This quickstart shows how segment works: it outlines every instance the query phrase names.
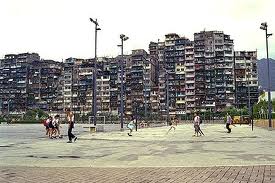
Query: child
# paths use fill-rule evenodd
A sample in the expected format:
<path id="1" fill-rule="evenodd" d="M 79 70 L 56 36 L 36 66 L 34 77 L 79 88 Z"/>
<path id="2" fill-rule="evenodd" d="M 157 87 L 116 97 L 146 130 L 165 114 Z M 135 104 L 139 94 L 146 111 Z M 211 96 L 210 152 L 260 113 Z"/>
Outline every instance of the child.
<path id="1" fill-rule="evenodd" d="M 134 123 L 135 119 L 134 121 L 134 117 L 132 117 L 131 121 L 127 124 L 127 128 L 129 128 L 130 132 L 129 134 L 128 132 L 128 136 L 132 136 L 132 132 L 135 126 Z"/>
<path id="2" fill-rule="evenodd" d="M 177 121 L 176 120 L 178 119 L 173 118 L 171 122 L 169 123 L 170 127 L 170 128 L 167 133 L 168 134 L 171 130 L 173 128 L 175 132 L 176 127 L 175 129 L 176 124 L 177 126 Z"/>
<path id="3" fill-rule="evenodd" d="M 46 128 L 46 136 L 47 134 L 49 138 L 52 138 L 53 128 L 54 128 L 52 122 L 52 117 L 50 116 L 45 120 L 44 119 L 43 123 Z"/>
<path id="4" fill-rule="evenodd" d="M 48 119 L 44 119 L 42 122 L 46 129 L 46 135 L 50 134 L 49 133 L 49 128 L 48 124 L 49 120 Z"/>
<path id="5" fill-rule="evenodd" d="M 57 132 L 59 138 L 63 138 L 62 137 L 60 134 L 60 130 L 61 126 L 60 125 L 59 118 L 60 116 L 59 115 L 55 115 L 53 120 L 54 132 L 53 133 L 55 137 Z"/>

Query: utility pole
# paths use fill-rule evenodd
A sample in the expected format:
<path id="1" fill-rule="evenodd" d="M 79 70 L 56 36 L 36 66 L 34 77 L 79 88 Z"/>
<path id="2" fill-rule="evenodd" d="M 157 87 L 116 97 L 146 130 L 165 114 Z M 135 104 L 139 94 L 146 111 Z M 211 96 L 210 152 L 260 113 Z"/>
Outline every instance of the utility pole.
<path id="1" fill-rule="evenodd" d="M 96 81 L 97 77 L 97 31 L 102 29 L 98 28 L 99 25 L 96 18 L 96 20 L 94 20 L 91 18 L 90 17 L 90 21 L 95 24 L 95 53 L 94 64 L 93 81 L 93 111 L 92 109 L 93 113 L 93 118 L 94 126 L 96 126 L 96 122 L 97 106 L 97 100 L 96 95 L 97 85 Z"/>
<path id="2" fill-rule="evenodd" d="M 269 63 L 268 46 L 268 39 L 272 34 L 273 33 L 268 34 L 267 31 L 267 26 L 268 28 L 267 22 L 263 22 L 265 23 L 261 23 L 261 25 L 260 29 L 265 30 L 266 46 L 267 61 L 267 65 L 268 79 L 268 112 L 269 126 L 270 130 L 272 127 L 272 115 L 271 117 L 272 113 L 271 98 L 271 93 L 270 76 L 270 70 Z"/>
<path id="3" fill-rule="evenodd" d="M 251 68 L 247 67 L 247 63 L 246 58 L 244 58 L 245 60 L 245 75 L 247 87 L 248 95 L 248 102 L 249 118 L 249 119 L 251 123 L 252 115 L 251 105 L 250 90 L 250 78 L 249 80 L 250 76 L 250 69 Z"/>
<path id="4" fill-rule="evenodd" d="M 166 118 L 167 126 L 168 126 L 170 121 L 169 106 L 169 83 L 168 79 L 169 75 L 168 77 L 168 73 L 166 70 L 166 76 L 165 74 L 166 78 L 166 105 L 167 119 Z"/>
<path id="5" fill-rule="evenodd" d="M 121 47 L 121 59 L 120 63 L 121 71 L 121 76 L 120 81 L 121 79 L 120 97 L 120 118 L 121 130 L 123 130 L 123 125 L 124 121 L 123 123 L 124 113 L 124 78 L 123 80 L 124 72 L 124 60 L 123 49 L 123 45 L 124 41 L 128 40 L 129 38 L 123 34 L 120 35 L 121 43 L 121 44 L 117 46 Z"/>

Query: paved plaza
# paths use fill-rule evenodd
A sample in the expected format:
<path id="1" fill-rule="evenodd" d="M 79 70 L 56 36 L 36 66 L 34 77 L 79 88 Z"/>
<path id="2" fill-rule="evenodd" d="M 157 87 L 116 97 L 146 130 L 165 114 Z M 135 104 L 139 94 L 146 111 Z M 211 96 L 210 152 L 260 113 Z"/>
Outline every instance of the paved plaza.
<path id="1" fill-rule="evenodd" d="M 51 140 L 45 137 L 43 125 L 0 125 L 0 182 L 48 182 L 45 175 L 50 175 L 54 181 L 59 182 L 70 182 L 242 182 L 275 182 L 275 141 L 274 137 L 275 131 L 271 131 L 261 128 L 255 128 L 252 132 L 250 126 L 238 126 L 233 128 L 231 134 L 227 134 L 223 124 L 205 124 L 201 126 L 206 136 L 193 137 L 193 126 L 189 124 L 178 125 L 176 130 L 167 134 L 169 127 L 164 127 L 140 129 L 130 137 L 124 132 L 116 131 L 105 133 L 90 134 L 84 125 L 76 125 L 75 131 L 79 138 L 75 143 L 67 144 L 66 136 L 62 139 L 55 139 Z M 66 126 L 64 125 L 61 131 L 66 135 Z"/>

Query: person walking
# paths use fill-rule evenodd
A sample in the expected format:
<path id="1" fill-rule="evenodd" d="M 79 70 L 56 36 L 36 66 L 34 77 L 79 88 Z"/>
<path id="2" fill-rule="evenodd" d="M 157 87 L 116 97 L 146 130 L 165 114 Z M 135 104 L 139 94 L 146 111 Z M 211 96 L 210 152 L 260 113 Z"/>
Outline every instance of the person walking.
<path id="1" fill-rule="evenodd" d="M 74 139 L 75 142 L 77 139 L 77 138 L 72 132 L 72 131 L 74 127 L 74 115 L 72 111 L 71 112 L 69 108 L 67 108 L 66 111 L 66 116 L 68 123 L 68 135 L 69 141 L 66 143 L 72 143 L 72 139 Z"/>
<path id="2" fill-rule="evenodd" d="M 226 133 L 231 133 L 231 130 L 230 125 L 232 125 L 232 120 L 231 116 L 227 113 L 226 120 L 226 129 L 229 131 Z"/>
<path id="3" fill-rule="evenodd" d="M 199 129 L 200 118 L 197 114 L 196 112 L 195 115 L 194 120 L 194 124 L 195 134 L 192 136 L 197 136 L 198 137 L 199 130 L 200 128 Z"/>
<path id="4" fill-rule="evenodd" d="M 202 134 L 204 137 L 204 134 L 202 130 L 201 129 L 202 119 L 199 115 L 199 131 L 198 131 L 201 137 Z"/>
<path id="5" fill-rule="evenodd" d="M 175 127 L 177 123 L 176 120 L 178 119 L 173 118 L 172 121 L 169 122 L 170 128 L 167 132 L 167 135 L 173 128 L 175 132 L 176 127 L 175 129 Z"/>
<path id="6" fill-rule="evenodd" d="M 54 126 L 53 125 L 53 119 L 50 115 L 49 118 L 46 120 L 48 120 L 47 125 L 48 123 L 48 134 L 50 139 L 53 139 Z"/>

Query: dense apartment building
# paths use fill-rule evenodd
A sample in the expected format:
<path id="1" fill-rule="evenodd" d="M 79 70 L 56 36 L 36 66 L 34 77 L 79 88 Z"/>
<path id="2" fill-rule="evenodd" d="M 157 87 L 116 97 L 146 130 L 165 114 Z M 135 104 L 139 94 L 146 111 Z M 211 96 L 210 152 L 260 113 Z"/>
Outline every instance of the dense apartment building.
<path id="1" fill-rule="evenodd" d="M 225 34 L 221 31 L 203 31 L 194 34 L 194 46 L 195 68 L 195 85 L 196 109 L 201 111 L 210 110 L 218 112 L 234 104 L 234 72 L 233 63 L 234 51 L 233 53 L 234 46 L 233 41 L 230 36 Z"/>
<path id="2" fill-rule="evenodd" d="M 248 107 L 249 105 L 249 100 L 251 105 L 251 106 L 256 103 L 258 102 L 258 98 L 259 94 L 258 89 L 258 83 L 257 62 L 257 52 L 255 51 L 235 51 L 234 54 L 234 59 L 235 79 L 235 106 L 238 108 Z"/>
<path id="3" fill-rule="evenodd" d="M 160 112 L 160 101 L 159 82 L 159 56 L 158 51 L 159 53 L 159 47 L 158 43 L 152 42 L 150 42 L 149 47 L 149 62 L 153 68 L 152 70 L 151 68 L 152 76 L 152 84 L 150 94 L 150 110 L 151 114 L 156 115 L 158 115 Z"/>
<path id="4" fill-rule="evenodd" d="M 63 111 L 63 103 L 62 82 L 62 78 L 61 80 L 63 66 L 62 63 L 51 60 L 39 60 L 31 63 L 28 75 L 29 76 L 28 81 L 29 86 L 28 93 L 29 98 L 28 105 L 32 108 L 39 108 L 45 111 L 49 112 L 54 111 L 58 112 Z"/>
<path id="5" fill-rule="evenodd" d="M 196 101 L 195 94 L 195 70 L 194 51 L 194 42 L 192 41 L 190 41 L 186 43 L 185 48 L 185 77 L 186 77 L 185 81 L 186 105 L 186 114 L 189 114 L 193 112 L 195 108 L 195 99 Z"/>
<path id="6" fill-rule="evenodd" d="M 4 59 L 0 60 L 0 89 L 1 111 L 2 113 L 6 114 L 10 112 L 17 113 L 25 112 L 28 108 L 29 98 L 28 91 L 29 93 L 29 72 L 31 63 L 40 59 L 39 55 L 35 53 L 23 53 L 21 54 L 11 54 L 5 55 Z"/>
<path id="7" fill-rule="evenodd" d="M 21 113 L 27 111 L 28 109 L 39 108 L 48 112 L 53 111 L 57 111 L 61 110 L 61 106 L 63 102 L 62 91 L 62 84 L 60 79 L 62 72 L 62 64 L 51 60 L 40 60 L 40 56 L 36 53 L 23 53 L 21 54 L 11 54 L 5 55 L 4 59 L 1 60 L 0 73 L 0 100 L 2 101 L 0 107 L 2 113 Z"/>
<path id="8" fill-rule="evenodd" d="M 194 73 L 194 47 L 193 42 L 186 38 L 174 33 L 165 35 L 165 41 L 156 43 L 152 42 L 149 44 L 150 58 L 157 59 L 157 67 L 156 76 L 159 78 L 157 83 L 159 88 L 158 93 L 159 107 L 162 114 L 165 115 L 169 106 L 169 114 L 184 114 L 188 111 L 189 113 L 194 107 L 194 100 L 193 102 L 195 76 Z"/>
<path id="9" fill-rule="evenodd" d="M 69 108 L 77 114 L 86 114 L 91 113 L 92 109 L 93 101 L 93 83 L 94 63 L 94 59 L 85 59 L 73 58 L 69 58 L 65 60 L 63 70 L 63 84 L 64 108 Z M 109 112 L 110 104 L 110 74 L 106 67 L 108 64 L 105 58 L 98 58 L 97 85 L 97 110 L 98 114 Z"/>
<path id="10" fill-rule="evenodd" d="M 151 65 L 148 60 L 148 55 L 146 51 L 141 49 L 139 50 L 133 50 L 131 56 L 130 64 L 126 72 L 126 87 L 129 89 L 126 89 L 126 109 L 125 113 L 128 115 L 135 114 L 135 111 L 142 113 L 147 116 L 150 107 L 149 103 L 150 103 L 151 80 L 150 69 L 150 65 Z"/>
<path id="11" fill-rule="evenodd" d="M 119 66 L 117 62 L 118 59 L 110 59 L 109 66 L 109 73 L 110 81 L 109 79 L 110 95 L 110 110 L 113 115 L 114 115 L 118 114 L 119 110 L 118 101 L 119 96 L 118 83 L 118 76 Z"/>
<path id="12" fill-rule="evenodd" d="M 169 110 L 169 115 L 190 114 L 196 111 L 202 111 L 222 112 L 226 107 L 234 106 L 241 108 L 248 106 L 249 99 L 252 105 L 257 102 L 258 92 L 257 51 L 234 51 L 234 44 L 230 36 L 220 31 L 202 31 L 194 34 L 194 41 L 174 33 L 166 34 L 164 41 L 150 42 L 148 52 L 142 49 L 134 49 L 130 55 L 118 56 L 114 58 L 98 57 L 97 62 L 97 95 L 96 102 L 98 115 L 120 115 L 120 101 L 124 100 L 124 115 L 128 116 L 137 113 L 141 116 L 159 115 L 166 116 Z M 64 112 L 64 108 L 69 108 L 79 115 L 91 113 L 93 104 L 93 87 L 94 59 L 68 58 L 63 63 L 50 60 L 41 60 L 38 54 L 34 53 L 8 54 L 0 62 L 0 108 L 2 113 L 15 112 L 24 112 L 29 109 L 37 108 L 54 113 Z M 121 98 L 121 82 L 124 83 L 123 93 L 125 97 Z"/>

